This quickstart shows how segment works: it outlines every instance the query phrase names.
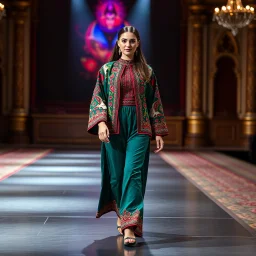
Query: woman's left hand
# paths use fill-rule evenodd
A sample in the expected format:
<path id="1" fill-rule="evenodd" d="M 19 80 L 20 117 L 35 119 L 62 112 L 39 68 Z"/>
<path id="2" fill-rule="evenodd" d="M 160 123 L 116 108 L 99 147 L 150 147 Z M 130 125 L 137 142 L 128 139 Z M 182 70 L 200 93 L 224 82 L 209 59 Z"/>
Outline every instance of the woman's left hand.
<path id="1" fill-rule="evenodd" d="M 156 153 L 160 152 L 163 148 L 164 146 L 164 142 L 162 137 L 160 136 L 156 136 L 155 141 L 156 139 L 156 145 L 157 147 L 155 151 L 154 149 L 154 153 Z"/>

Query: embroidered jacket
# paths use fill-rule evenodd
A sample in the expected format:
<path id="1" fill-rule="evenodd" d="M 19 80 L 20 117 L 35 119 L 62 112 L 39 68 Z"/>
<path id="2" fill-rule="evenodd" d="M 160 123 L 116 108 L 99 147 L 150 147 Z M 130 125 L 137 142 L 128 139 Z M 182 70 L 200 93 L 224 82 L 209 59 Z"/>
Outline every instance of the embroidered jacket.
<path id="1" fill-rule="evenodd" d="M 120 104 L 120 78 L 125 68 L 125 61 L 121 59 L 119 60 L 106 63 L 99 70 L 90 106 L 89 115 L 88 127 L 87 131 L 92 134 L 97 135 L 98 133 L 98 122 L 105 121 L 109 129 L 110 134 L 119 134 L 119 125 L 118 112 Z M 135 66 L 132 65 L 133 82 L 135 98 L 137 118 L 137 129 L 139 134 L 147 134 L 153 138 L 157 135 L 162 136 L 168 135 L 168 131 L 164 114 L 156 77 L 152 69 L 149 65 L 151 76 L 148 82 L 143 81 L 140 76 L 135 70 Z"/>

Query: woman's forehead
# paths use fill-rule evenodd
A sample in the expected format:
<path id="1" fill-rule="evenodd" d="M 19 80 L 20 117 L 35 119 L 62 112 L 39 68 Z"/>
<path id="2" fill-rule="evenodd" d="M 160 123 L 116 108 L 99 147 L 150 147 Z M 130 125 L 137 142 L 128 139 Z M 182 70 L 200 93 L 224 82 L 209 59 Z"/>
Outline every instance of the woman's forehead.
<path id="1" fill-rule="evenodd" d="M 127 32 L 123 33 L 120 37 L 120 39 L 124 39 L 122 38 L 127 39 L 137 39 L 137 38 L 134 33 L 130 32 Z"/>

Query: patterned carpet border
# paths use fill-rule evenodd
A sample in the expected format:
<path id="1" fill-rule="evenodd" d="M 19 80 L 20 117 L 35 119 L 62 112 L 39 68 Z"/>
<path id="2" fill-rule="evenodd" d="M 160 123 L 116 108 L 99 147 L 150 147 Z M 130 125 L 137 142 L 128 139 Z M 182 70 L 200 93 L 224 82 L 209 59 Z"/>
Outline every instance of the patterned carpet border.
<path id="1" fill-rule="evenodd" d="M 17 150 L 5 151 L 1 151 L 0 154 L 0 181 L 2 181 L 5 179 L 18 172 L 25 167 L 31 164 L 50 153 L 53 149 L 15 149 Z"/>
<path id="2" fill-rule="evenodd" d="M 213 159 L 213 152 L 208 152 L 200 153 L 184 151 L 176 151 L 172 152 L 159 152 L 160 157 L 175 168 L 179 172 L 228 213 L 247 229 L 252 235 L 256 236 L 256 183 L 246 177 L 236 174 L 238 173 L 237 169 L 243 168 L 242 162 L 239 162 L 239 168 L 236 162 L 232 166 L 232 158 L 225 156 L 223 159 L 221 154 L 215 154 Z M 249 169 L 247 164 L 245 163 L 244 168 L 245 168 L 248 173 L 253 171 L 252 176 L 256 173 L 256 168 L 251 165 Z M 228 165 L 224 166 L 220 164 L 226 159 L 229 158 L 230 169 Z M 219 163 L 217 164 L 218 157 L 220 157 Z M 236 173 L 232 170 L 236 167 Z"/>
<path id="3" fill-rule="evenodd" d="M 227 170 L 231 171 L 236 174 L 250 180 L 255 183 L 256 183 L 256 166 L 250 163 L 248 163 L 244 161 L 221 153 L 215 152 L 210 152 L 212 153 L 206 152 L 202 152 L 198 151 L 200 152 L 196 152 L 197 155 L 202 157 L 217 165 L 227 169 Z"/>

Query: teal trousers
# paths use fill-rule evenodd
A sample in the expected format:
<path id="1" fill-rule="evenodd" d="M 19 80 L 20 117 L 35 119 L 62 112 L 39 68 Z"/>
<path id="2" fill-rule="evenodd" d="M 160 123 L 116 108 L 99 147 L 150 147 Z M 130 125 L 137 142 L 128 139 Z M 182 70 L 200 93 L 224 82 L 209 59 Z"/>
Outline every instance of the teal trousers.
<path id="1" fill-rule="evenodd" d="M 103 157 L 104 164 L 102 165 L 103 179 L 108 175 L 108 179 L 103 180 L 103 184 L 106 180 L 110 184 L 102 187 L 101 196 L 99 211 L 104 208 L 106 212 L 114 210 L 121 219 L 121 226 L 122 230 L 129 227 L 133 227 L 137 236 L 142 236 L 143 224 L 143 212 L 144 204 L 143 202 L 145 193 L 148 170 L 150 143 L 150 139 L 149 135 L 137 133 L 137 129 L 136 106 L 120 106 L 119 113 L 120 133 L 115 135 L 110 135 L 110 143 L 103 143 L 102 148 L 105 157 Z M 108 196 L 108 200 L 104 200 L 104 196 Z M 109 191 L 105 191 L 107 188 L 111 190 L 111 195 Z M 111 200 L 111 207 L 107 208 Z"/>

